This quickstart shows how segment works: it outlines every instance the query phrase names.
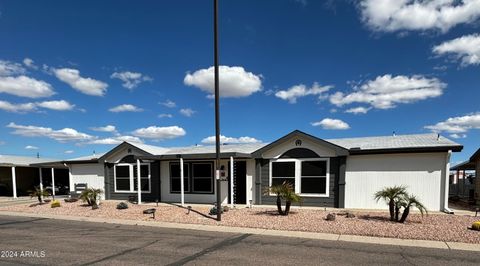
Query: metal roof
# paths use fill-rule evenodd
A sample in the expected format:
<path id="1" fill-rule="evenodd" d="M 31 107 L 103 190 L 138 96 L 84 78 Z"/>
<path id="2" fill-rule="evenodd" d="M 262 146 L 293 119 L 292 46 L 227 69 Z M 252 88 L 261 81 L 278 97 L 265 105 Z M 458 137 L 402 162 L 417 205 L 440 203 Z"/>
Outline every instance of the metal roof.
<path id="1" fill-rule="evenodd" d="M 32 164 L 42 163 L 54 161 L 58 161 L 58 159 L 46 158 L 29 157 L 25 156 L 2 155 L 1 155 L 0 156 L 0 165 L 5 166 L 29 166 Z"/>
<path id="2" fill-rule="evenodd" d="M 434 133 L 430 133 L 428 134 L 395 135 L 389 136 L 366 137 L 356 138 L 329 139 L 325 140 L 346 148 L 352 151 L 355 150 L 388 150 L 403 149 L 426 148 L 448 148 L 457 151 L 461 150 L 463 146 L 444 137 Z"/>

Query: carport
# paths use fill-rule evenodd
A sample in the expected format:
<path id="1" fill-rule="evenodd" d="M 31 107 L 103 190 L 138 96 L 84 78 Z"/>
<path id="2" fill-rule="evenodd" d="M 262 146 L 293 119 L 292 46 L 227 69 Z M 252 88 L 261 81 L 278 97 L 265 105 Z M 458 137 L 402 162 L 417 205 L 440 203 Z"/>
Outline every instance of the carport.
<path id="1" fill-rule="evenodd" d="M 55 160 L 53 159 L 30 157 L 0 155 L 0 196 L 4 196 L 16 198 L 20 196 L 27 196 L 31 190 L 38 186 L 42 189 L 46 189 L 51 191 L 52 195 L 64 194 L 68 193 L 68 188 L 69 180 L 67 167 L 62 165 L 42 165 L 40 164 Z M 66 190 L 62 187 L 66 186 Z"/>

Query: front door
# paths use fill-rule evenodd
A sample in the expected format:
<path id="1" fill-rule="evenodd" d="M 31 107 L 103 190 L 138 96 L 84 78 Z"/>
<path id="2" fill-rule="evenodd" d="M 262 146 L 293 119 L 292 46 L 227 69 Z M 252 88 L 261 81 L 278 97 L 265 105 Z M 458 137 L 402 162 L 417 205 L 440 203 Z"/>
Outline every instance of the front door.
<path id="1" fill-rule="evenodd" d="M 246 204 L 246 162 L 244 161 L 235 161 L 234 164 L 234 201 L 235 204 Z"/>

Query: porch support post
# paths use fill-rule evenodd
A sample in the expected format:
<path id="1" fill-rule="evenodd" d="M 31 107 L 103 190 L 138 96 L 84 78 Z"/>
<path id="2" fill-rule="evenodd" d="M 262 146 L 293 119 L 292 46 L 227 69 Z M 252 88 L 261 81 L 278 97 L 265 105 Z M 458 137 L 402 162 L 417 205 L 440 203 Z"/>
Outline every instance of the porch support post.
<path id="1" fill-rule="evenodd" d="M 39 168 L 39 186 L 40 190 L 43 190 L 43 177 L 42 168 Z"/>
<path id="2" fill-rule="evenodd" d="M 11 169 L 12 182 L 13 190 L 13 198 L 15 199 L 17 198 L 17 194 L 16 179 L 16 167 L 14 166 L 12 166 Z"/>
<path id="3" fill-rule="evenodd" d="M 141 195 L 141 178 L 140 173 L 141 175 L 140 162 L 140 161 L 141 160 L 137 159 L 137 204 L 141 204 L 142 200 Z"/>
<path id="4" fill-rule="evenodd" d="M 184 198 L 184 169 L 183 158 L 180 158 L 180 177 L 181 195 L 181 206 L 183 207 L 185 205 Z"/>
<path id="5" fill-rule="evenodd" d="M 51 168 L 51 176 L 52 180 L 51 181 L 52 191 L 52 195 L 55 196 L 55 179 L 54 168 Z"/>
<path id="6" fill-rule="evenodd" d="M 466 193 L 469 198 L 469 192 L 465 193 L 466 188 L 465 190 L 466 176 L 466 170 L 463 170 L 463 174 L 462 187 L 463 195 L 464 197 Z"/>
<path id="7" fill-rule="evenodd" d="M 231 208 L 235 207 L 234 206 L 234 160 L 232 155 L 230 158 L 230 196 Z"/>
<path id="8" fill-rule="evenodd" d="M 444 189 L 443 194 L 444 192 L 443 199 L 443 211 L 447 213 L 453 213 L 448 207 L 449 186 L 449 179 L 450 161 L 452 152 L 450 149 L 446 155 L 446 159 L 445 164 L 446 162 L 445 169 L 445 173 L 444 186 L 443 184 Z"/>

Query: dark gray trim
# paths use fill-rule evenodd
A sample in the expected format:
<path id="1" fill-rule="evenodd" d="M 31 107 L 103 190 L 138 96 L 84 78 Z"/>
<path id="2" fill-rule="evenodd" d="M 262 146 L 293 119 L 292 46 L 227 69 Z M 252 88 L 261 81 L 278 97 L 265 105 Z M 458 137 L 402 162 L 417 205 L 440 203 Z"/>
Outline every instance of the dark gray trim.
<path id="1" fill-rule="evenodd" d="M 372 149 L 366 150 L 354 149 L 350 149 L 350 154 L 353 155 L 376 154 L 381 154 L 404 153 L 418 153 L 441 152 L 447 152 L 450 150 L 454 152 L 458 152 L 462 150 L 463 146 L 461 145 L 457 145 L 459 146 L 453 146 L 431 147 L 414 147 L 402 148 L 380 149 Z"/>
<path id="2" fill-rule="evenodd" d="M 186 159 L 215 159 L 216 157 L 215 153 L 201 153 L 197 154 L 178 154 L 156 155 L 152 155 L 136 156 L 136 158 L 138 158 L 142 160 L 174 160 L 181 158 Z M 225 159 L 230 159 L 228 158 L 233 157 L 236 159 L 247 159 L 251 158 L 251 155 L 246 153 L 230 152 L 228 153 L 222 153 L 220 154 L 220 158 Z"/>
<path id="3" fill-rule="evenodd" d="M 470 157 L 470 161 L 476 161 L 474 160 L 478 158 L 479 156 L 480 158 L 480 148 Z"/>
<path id="4" fill-rule="evenodd" d="M 345 177 L 346 173 L 346 157 L 340 157 L 338 158 L 339 162 L 338 179 L 337 186 L 338 184 L 337 198 L 336 196 L 337 201 L 336 206 L 339 208 L 344 208 L 345 206 L 345 189 L 346 181 Z"/>
<path id="5" fill-rule="evenodd" d="M 260 158 L 264 152 L 270 149 L 275 146 L 285 143 L 288 140 L 297 136 L 301 136 L 306 138 L 323 146 L 325 146 L 331 149 L 333 149 L 338 156 L 345 156 L 349 154 L 348 150 L 343 147 L 337 145 L 309 134 L 303 132 L 298 130 L 294 130 L 294 131 L 269 144 L 263 147 L 252 153 L 253 158 Z"/>

